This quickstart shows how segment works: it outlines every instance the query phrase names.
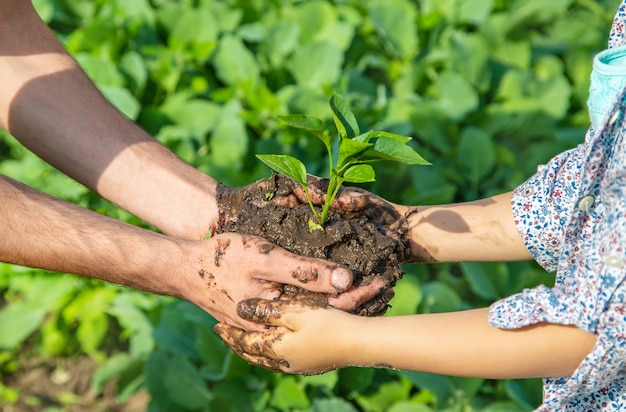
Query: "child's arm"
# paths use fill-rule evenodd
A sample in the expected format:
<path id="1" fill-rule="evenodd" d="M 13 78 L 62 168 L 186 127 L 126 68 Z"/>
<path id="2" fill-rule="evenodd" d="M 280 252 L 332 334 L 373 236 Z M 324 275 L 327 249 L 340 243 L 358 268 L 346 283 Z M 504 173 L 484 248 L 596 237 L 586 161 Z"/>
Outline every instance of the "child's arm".
<path id="1" fill-rule="evenodd" d="M 511 261 L 532 259 L 517 229 L 511 206 L 512 192 L 502 194 L 479 200 L 452 204 L 425 206 L 406 206 L 392 203 L 364 190 L 351 188 L 346 199 L 353 199 L 355 209 L 359 210 L 388 229 L 391 236 L 397 236 L 399 229 L 406 223 L 408 227 L 407 239 L 410 245 L 409 254 L 400 257 L 404 263 L 421 262 L 488 261 Z"/>
<path id="2" fill-rule="evenodd" d="M 445 262 L 462 261 L 511 261 L 532 259 L 518 231 L 512 211 L 511 202 L 512 192 L 474 201 L 454 204 L 434 206 L 410 207 L 394 205 L 408 217 L 412 252 L 408 262 L 431 261 Z"/>
<path id="3" fill-rule="evenodd" d="M 573 326 L 543 324 L 512 330 L 504 330 L 488 326 L 488 308 L 449 313 L 370 318 L 351 315 L 314 301 L 285 302 L 254 299 L 240 303 L 238 313 L 246 319 L 278 327 L 267 332 L 248 332 L 223 324 L 216 325 L 216 331 L 236 352 L 250 363 L 277 371 L 304 374 L 313 374 L 348 366 L 383 367 L 451 375 L 500 379 L 507 378 L 521 378 L 571 375 L 595 344 L 595 336 Z"/>

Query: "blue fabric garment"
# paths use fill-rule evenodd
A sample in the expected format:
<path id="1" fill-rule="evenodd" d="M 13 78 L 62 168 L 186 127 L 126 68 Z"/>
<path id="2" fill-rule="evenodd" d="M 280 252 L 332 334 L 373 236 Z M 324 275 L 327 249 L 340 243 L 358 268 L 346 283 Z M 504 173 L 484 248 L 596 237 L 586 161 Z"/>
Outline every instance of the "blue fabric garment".
<path id="1" fill-rule="evenodd" d="M 615 48 L 610 48 L 600 53 L 594 58 L 589 90 L 588 105 L 591 122 L 594 128 L 600 129 L 610 110 L 615 103 L 618 96 L 626 84 L 626 45 Z"/>

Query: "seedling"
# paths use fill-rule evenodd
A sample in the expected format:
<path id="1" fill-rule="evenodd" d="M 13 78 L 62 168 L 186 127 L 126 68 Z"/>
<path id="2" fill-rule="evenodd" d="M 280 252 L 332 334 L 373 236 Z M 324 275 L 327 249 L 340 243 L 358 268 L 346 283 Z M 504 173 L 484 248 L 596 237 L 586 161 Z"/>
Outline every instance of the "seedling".
<path id="1" fill-rule="evenodd" d="M 303 130 L 317 137 L 324 143 L 330 160 L 329 181 L 325 201 L 320 211 L 314 206 L 309 193 L 305 165 L 295 157 L 287 155 L 267 154 L 256 155 L 259 159 L 273 170 L 298 182 L 303 188 L 316 220 L 309 220 L 309 228 L 322 230 L 328 219 L 328 211 L 340 188 L 343 183 L 362 183 L 375 181 L 375 172 L 370 163 L 382 160 L 388 160 L 415 165 L 429 165 L 430 163 L 417 153 L 408 143 L 411 137 L 373 130 L 361 133 L 356 118 L 346 102 L 334 93 L 329 101 L 338 135 L 338 158 L 333 161 L 333 147 L 337 139 L 331 135 L 322 120 L 304 115 L 288 115 L 278 117 L 290 126 Z"/>

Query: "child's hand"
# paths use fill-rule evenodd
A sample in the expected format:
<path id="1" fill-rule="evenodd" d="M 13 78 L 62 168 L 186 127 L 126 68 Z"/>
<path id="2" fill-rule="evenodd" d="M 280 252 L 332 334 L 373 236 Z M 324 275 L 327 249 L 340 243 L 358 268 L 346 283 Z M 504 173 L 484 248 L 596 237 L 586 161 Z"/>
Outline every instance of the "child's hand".
<path id="1" fill-rule="evenodd" d="M 354 334 L 357 329 L 352 325 L 360 317 L 343 312 L 328 305 L 326 301 L 310 295 L 303 295 L 292 301 L 273 301 L 258 299 L 251 299 L 240 302 L 238 306 L 238 313 L 243 319 L 268 325 L 273 327 L 264 332 L 248 332 L 223 323 L 216 325 L 214 330 L 236 353 L 251 364 L 278 372 L 305 374 L 316 374 L 347 366 L 351 363 L 353 354 L 350 349 L 350 341 L 356 338 Z"/>

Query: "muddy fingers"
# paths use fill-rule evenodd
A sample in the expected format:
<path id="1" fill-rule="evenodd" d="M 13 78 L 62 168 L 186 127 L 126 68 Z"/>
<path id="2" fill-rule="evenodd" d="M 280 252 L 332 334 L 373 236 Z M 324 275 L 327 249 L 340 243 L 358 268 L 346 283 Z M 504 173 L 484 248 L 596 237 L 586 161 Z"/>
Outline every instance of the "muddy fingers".
<path id="1" fill-rule="evenodd" d="M 237 328 L 224 324 L 217 324 L 213 329 L 231 348 L 236 354 L 249 363 L 253 365 L 262 367 L 269 370 L 277 372 L 288 372 L 290 366 L 287 360 L 279 358 L 272 348 L 273 343 L 280 340 L 281 336 L 277 331 L 263 333 L 255 332 L 247 332 Z"/>
<path id="2" fill-rule="evenodd" d="M 255 298 L 245 300 L 239 303 L 237 307 L 237 314 L 242 318 L 249 321 L 270 325 L 276 325 L 275 320 L 281 317 L 282 313 L 282 302 L 270 301 Z"/>
<path id="3" fill-rule="evenodd" d="M 379 288 L 368 286 L 377 279 L 382 280 L 386 288 L 391 288 L 404 274 L 399 262 L 405 259 L 405 251 L 409 246 L 405 241 L 402 230 L 407 226 L 400 223 L 402 215 L 396 213 L 395 207 L 364 191 L 347 189 L 345 197 L 339 196 L 340 205 L 328 211 L 330 219 L 321 230 L 311 230 L 310 221 L 315 218 L 308 203 L 304 202 L 293 181 L 274 176 L 244 188 L 233 190 L 218 187 L 218 207 L 225 217 L 218 226 L 217 233 L 234 232 L 246 236 L 256 236 L 266 239 L 282 248 L 259 250 L 256 242 L 251 242 L 243 257 L 244 263 L 254 271 L 257 279 L 274 284 L 281 284 L 283 295 L 296 296 L 304 291 L 323 293 L 330 299 L 347 290 L 352 285 L 364 288 L 354 296 L 339 301 L 341 309 L 364 315 L 382 315 L 387 307 L 387 299 L 391 298 L 391 293 L 381 294 Z M 309 180 L 309 191 L 313 198 L 322 200 L 325 181 L 311 176 Z M 276 199 L 289 197 L 288 206 L 276 204 Z M 294 206 L 293 199 L 297 199 L 298 204 Z M 340 209 L 351 209 L 347 213 Z M 367 301 L 375 297 L 370 305 Z"/>
<path id="4" fill-rule="evenodd" d="M 303 293 L 294 297 L 293 300 L 279 300 L 273 301 L 256 298 L 244 300 L 238 303 L 237 309 L 237 313 L 242 319 L 271 326 L 282 326 L 290 329 L 283 316 L 286 311 L 299 313 L 305 310 L 317 309 L 321 309 L 329 307 L 327 298 L 323 295 L 312 293 Z"/>

